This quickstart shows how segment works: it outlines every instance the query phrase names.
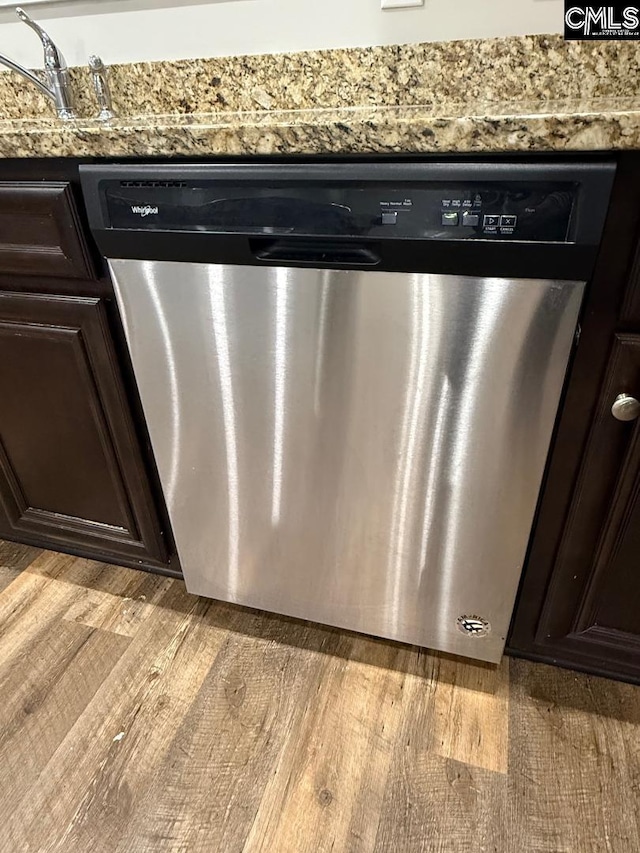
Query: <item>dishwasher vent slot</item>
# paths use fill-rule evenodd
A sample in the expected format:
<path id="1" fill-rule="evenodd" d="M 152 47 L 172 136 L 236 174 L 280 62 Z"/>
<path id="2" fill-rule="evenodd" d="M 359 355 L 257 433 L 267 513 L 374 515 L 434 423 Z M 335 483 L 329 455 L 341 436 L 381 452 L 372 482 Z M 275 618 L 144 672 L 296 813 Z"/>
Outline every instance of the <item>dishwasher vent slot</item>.
<path id="1" fill-rule="evenodd" d="M 161 180 L 124 180 L 119 182 L 121 187 L 138 188 L 155 188 L 159 187 L 164 188 L 183 188 L 187 186 L 187 183 L 183 181 Z"/>

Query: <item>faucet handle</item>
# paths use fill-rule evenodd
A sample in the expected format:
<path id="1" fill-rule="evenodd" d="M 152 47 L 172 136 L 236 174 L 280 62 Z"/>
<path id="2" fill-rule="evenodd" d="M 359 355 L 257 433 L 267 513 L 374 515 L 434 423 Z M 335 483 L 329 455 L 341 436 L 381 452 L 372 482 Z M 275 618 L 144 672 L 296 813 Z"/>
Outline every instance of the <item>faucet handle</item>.
<path id="1" fill-rule="evenodd" d="M 66 70 L 67 66 L 64 57 L 45 30 L 28 15 L 21 7 L 17 7 L 15 11 L 19 18 L 32 29 L 36 32 L 42 43 L 44 51 L 44 58 L 45 68 L 56 70 Z"/>

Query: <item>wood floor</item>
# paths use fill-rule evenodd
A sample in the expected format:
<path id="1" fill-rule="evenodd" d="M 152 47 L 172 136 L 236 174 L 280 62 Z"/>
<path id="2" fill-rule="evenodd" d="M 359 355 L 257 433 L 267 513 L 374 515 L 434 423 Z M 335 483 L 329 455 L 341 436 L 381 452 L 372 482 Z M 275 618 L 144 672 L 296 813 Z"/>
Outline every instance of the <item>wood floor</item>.
<path id="1" fill-rule="evenodd" d="M 95 853 L 267 851 L 271 853 L 415 851 L 521 853 L 633 853 L 640 850 L 640 688 L 521 661 L 505 659 L 499 669 L 189 596 L 181 582 L 0 542 L 0 852 Z"/>

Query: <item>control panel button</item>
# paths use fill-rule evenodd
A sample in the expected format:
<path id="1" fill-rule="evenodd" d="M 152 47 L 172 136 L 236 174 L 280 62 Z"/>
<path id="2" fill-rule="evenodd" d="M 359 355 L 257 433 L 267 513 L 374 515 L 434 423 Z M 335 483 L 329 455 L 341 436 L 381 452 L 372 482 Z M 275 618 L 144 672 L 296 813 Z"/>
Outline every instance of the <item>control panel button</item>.
<path id="1" fill-rule="evenodd" d="M 483 226 L 485 229 L 492 228 L 497 228 L 500 224 L 500 215 L 484 215 L 483 220 Z"/>
<path id="2" fill-rule="evenodd" d="M 457 226 L 459 223 L 459 216 L 458 212 L 450 212 L 446 211 L 441 213 L 441 224 L 444 226 Z"/>
<path id="3" fill-rule="evenodd" d="M 477 213 L 473 213 L 469 211 L 464 211 L 462 217 L 462 225 L 467 226 L 474 227 L 478 225 L 480 217 Z"/>
<path id="4" fill-rule="evenodd" d="M 383 211 L 381 215 L 381 225 L 395 225 L 397 221 L 397 211 Z"/>
<path id="5" fill-rule="evenodd" d="M 515 228 L 517 223 L 517 215 L 502 215 L 500 218 L 500 226 L 504 228 Z"/>

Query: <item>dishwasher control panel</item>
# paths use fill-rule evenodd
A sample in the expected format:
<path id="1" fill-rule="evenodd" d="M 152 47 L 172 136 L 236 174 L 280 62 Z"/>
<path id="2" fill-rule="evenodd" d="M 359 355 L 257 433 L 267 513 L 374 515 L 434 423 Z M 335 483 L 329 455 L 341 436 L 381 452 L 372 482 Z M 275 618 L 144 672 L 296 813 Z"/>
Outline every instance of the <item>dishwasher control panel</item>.
<path id="1" fill-rule="evenodd" d="M 288 236 L 341 237 L 388 239 L 482 240 L 503 241 L 570 242 L 570 228 L 580 185 L 571 181 L 498 181 L 454 182 L 324 181 L 321 185 L 307 184 L 303 181 L 236 181 L 193 179 L 181 180 L 105 179 L 100 184 L 102 211 L 107 228 L 123 230 Z"/>

